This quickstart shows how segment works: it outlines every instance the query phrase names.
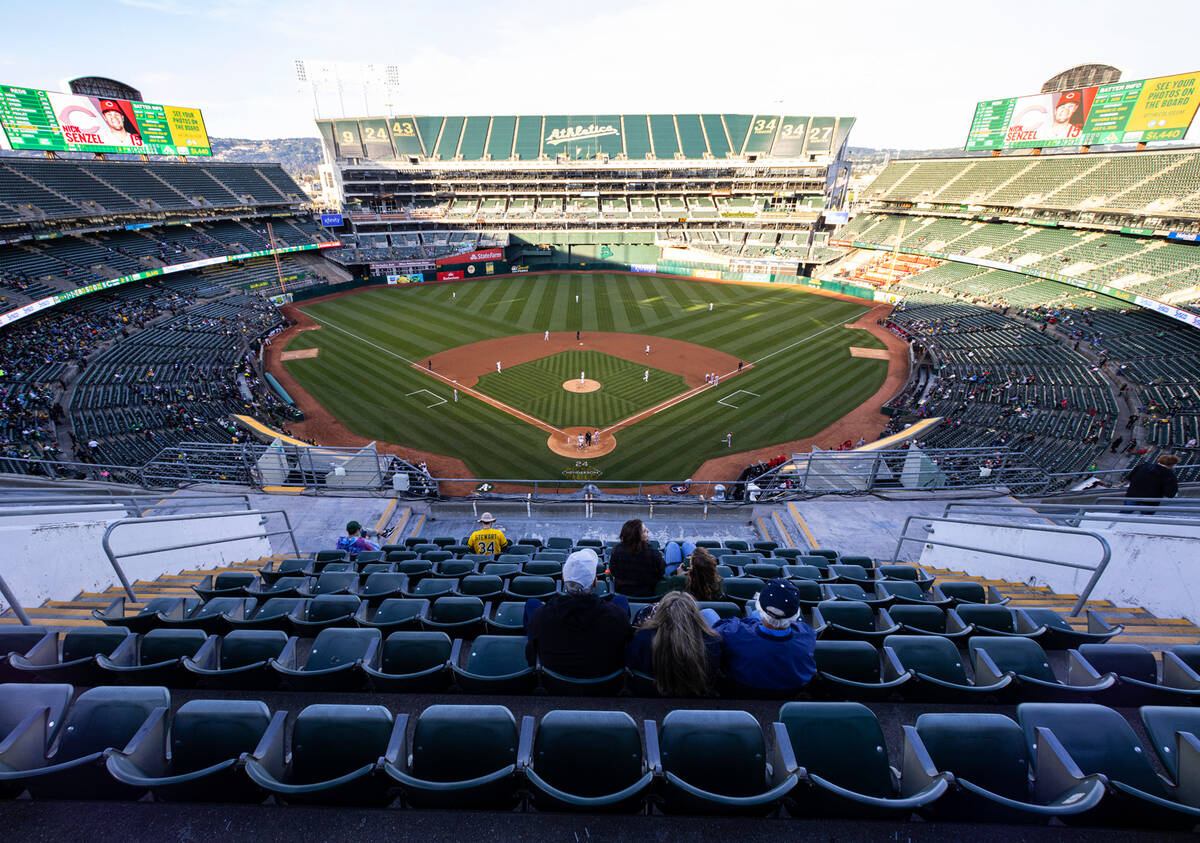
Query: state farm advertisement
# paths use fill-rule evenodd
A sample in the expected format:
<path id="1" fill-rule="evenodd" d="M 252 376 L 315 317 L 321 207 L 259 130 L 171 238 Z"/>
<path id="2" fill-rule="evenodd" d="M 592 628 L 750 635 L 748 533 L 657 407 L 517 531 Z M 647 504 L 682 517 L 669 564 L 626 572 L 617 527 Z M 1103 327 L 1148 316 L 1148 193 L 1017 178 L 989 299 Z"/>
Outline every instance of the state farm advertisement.
<path id="1" fill-rule="evenodd" d="M 469 252 L 437 259 L 435 262 L 438 266 L 493 260 L 502 260 L 504 256 L 503 249 L 498 248 L 485 250 Z"/>
<path id="2" fill-rule="evenodd" d="M 464 272 L 461 270 L 455 270 L 453 271 L 437 272 L 437 281 L 447 281 L 464 280 Z"/>

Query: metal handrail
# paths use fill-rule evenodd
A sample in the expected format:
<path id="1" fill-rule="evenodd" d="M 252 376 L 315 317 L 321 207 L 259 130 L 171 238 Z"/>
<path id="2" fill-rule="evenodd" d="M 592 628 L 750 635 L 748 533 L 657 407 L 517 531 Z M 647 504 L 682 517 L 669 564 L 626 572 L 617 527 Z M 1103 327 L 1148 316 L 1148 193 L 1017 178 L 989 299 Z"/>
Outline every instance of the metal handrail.
<path id="1" fill-rule="evenodd" d="M 1077 616 L 1083 609 L 1091 593 L 1106 569 L 1111 559 L 1111 547 L 1104 537 L 1092 531 L 1053 526 L 1014 524 L 982 524 L 1004 528 L 1090 537 L 1098 542 L 1102 549 L 1101 559 L 1095 567 L 1004 550 L 984 549 L 974 546 L 935 540 L 925 536 L 907 536 L 909 527 L 914 520 L 930 523 L 935 522 L 979 526 L 981 522 L 974 520 L 966 520 L 932 516 L 910 515 L 906 520 L 893 553 L 892 563 L 900 563 L 899 552 L 904 541 L 918 541 L 924 544 L 978 552 L 1094 572 L 1086 585 L 1081 591 L 1069 616 Z"/>
<path id="2" fill-rule="evenodd" d="M 4 579 L 0 574 L 0 594 L 9 605 L 16 616 L 22 625 L 27 626 L 32 625 L 30 620 L 22 608 Z"/>
<path id="3" fill-rule="evenodd" d="M 1166 524 L 1178 526 L 1200 526 L 1200 502 L 1163 508 L 1151 513 L 1138 512 L 1138 506 L 1150 502 L 1156 502 L 1160 499 L 1130 499 L 1130 503 L 1114 504 L 1086 504 L 1028 503 L 982 503 L 966 501 L 948 501 L 943 512 L 943 516 L 949 516 L 952 509 L 986 509 L 995 517 L 1033 517 L 1038 516 L 1062 520 L 1077 527 L 1083 520 L 1101 520 L 1119 523 Z M 998 510 L 1016 510 L 1009 512 L 1002 512 Z M 1094 519 L 1088 516 L 1102 516 Z M 1194 516 L 1189 522 L 1188 516 Z"/>
<path id="4" fill-rule="evenodd" d="M 190 507 L 227 506 L 229 502 L 242 502 L 248 511 L 253 508 L 249 494 L 222 493 L 218 494 L 197 493 L 184 496 L 174 496 L 155 493 L 110 495 L 106 496 L 101 493 L 77 495 L 54 492 L 46 495 L 20 498 L 0 497 L 0 516 L 8 515 L 8 506 L 15 504 L 34 506 L 43 502 L 49 505 L 69 505 L 76 502 L 80 507 L 106 505 L 127 505 L 134 508 L 150 504 L 147 510 L 170 505 L 182 505 Z"/>
<path id="5" fill-rule="evenodd" d="M 128 518 L 113 522 L 107 528 L 102 539 L 102 547 L 121 583 L 123 589 L 131 603 L 137 599 L 122 568 L 117 560 L 121 558 L 144 555 L 216 544 L 285 534 L 289 536 L 296 556 L 300 554 L 292 526 L 287 511 L 283 509 L 272 510 L 250 510 L 246 512 L 231 512 L 158 516 L 139 518 Z M 117 554 L 112 550 L 110 542 L 111 535 L 118 527 L 131 525 L 189 520 L 199 520 L 236 515 L 254 515 L 265 516 L 279 513 L 284 518 L 286 529 L 259 533 L 218 538 L 195 542 L 177 544 L 145 550 L 133 551 Z"/>

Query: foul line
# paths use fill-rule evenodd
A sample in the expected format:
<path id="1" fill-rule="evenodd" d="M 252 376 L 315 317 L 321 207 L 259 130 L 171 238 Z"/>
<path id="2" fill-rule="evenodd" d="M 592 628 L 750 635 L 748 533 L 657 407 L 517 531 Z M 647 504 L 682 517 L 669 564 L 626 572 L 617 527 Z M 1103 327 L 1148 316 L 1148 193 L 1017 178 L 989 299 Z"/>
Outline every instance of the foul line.
<path id="1" fill-rule="evenodd" d="M 319 318 L 306 311 L 305 315 L 322 324 L 346 334 L 351 337 L 414 366 L 418 365 L 415 362 L 391 350 L 378 345 L 356 334 L 327 321 Z"/>
<path id="2" fill-rule="evenodd" d="M 857 314 L 839 322 L 829 326 L 809 336 L 796 341 L 784 347 L 771 352 L 755 361 L 751 365 L 756 364 L 768 359 L 773 356 L 817 337 L 833 329 L 844 325 L 851 321 L 861 318 L 864 314 Z"/>

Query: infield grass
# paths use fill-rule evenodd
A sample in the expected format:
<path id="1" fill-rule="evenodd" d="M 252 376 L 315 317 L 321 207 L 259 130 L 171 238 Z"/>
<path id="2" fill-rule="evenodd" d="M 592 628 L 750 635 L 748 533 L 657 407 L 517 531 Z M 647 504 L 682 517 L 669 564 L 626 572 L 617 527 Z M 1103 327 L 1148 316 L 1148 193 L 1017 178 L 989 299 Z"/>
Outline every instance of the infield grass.
<path id="1" fill-rule="evenodd" d="M 615 452 L 589 461 L 605 480 L 671 480 L 687 478 L 705 459 L 729 454 L 722 437 L 732 430 L 734 450 L 748 450 L 814 435 L 874 394 L 886 376 L 887 361 L 850 357 L 849 346 L 884 348 L 869 332 L 844 328 L 868 306 L 814 295 L 795 288 L 730 285 L 644 275 L 563 273 L 490 279 L 457 284 L 372 288 L 350 296 L 303 307 L 323 328 L 295 336 L 287 349 L 320 347 L 319 357 L 286 361 L 287 370 L 355 434 L 461 458 L 478 477 L 498 479 L 556 479 L 577 461 L 555 455 L 546 446 L 547 433 L 464 393 L 458 402 L 431 407 L 430 393 L 450 401 L 449 389 L 409 364 L 450 348 L 501 336 L 549 331 L 615 331 L 676 338 L 719 350 L 756 364 L 745 373 L 618 432 Z M 655 401 L 637 395 L 644 367 L 637 367 L 635 381 L 606 391 L 638 408 Z M 508 404 L 525 401 L 517 386 L 501 385 L 487 390 Z M 572 365 L 554 385 L 561 392 L 562 380 L 590 367 Z M 652 373 L 650 387 L 672 375 Z M 601 425 L 604 420 L 588 418 L 580 424 Z M 553 424 L 565 424 L 524 407 Z"/>

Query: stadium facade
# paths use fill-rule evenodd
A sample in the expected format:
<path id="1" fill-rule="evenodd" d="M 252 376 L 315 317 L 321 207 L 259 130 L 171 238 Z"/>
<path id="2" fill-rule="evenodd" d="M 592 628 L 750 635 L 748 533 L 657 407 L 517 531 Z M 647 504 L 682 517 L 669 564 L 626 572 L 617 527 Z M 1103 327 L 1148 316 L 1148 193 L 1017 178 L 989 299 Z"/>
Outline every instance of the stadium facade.
<path id="1" fill-rule="evenodd" d="M 512 246 L 507 256 L 516 264 L 654 263 L 663 248 L 695 247 L 768 264 L 793 274 L 839 254 L 823 247 L 845 201 L 848 167 L 844 154 L 854 118 L 756 114 L 409 116 L 318 121 L 326 164 L 344 199 L 357 259 L 375 273 L 434 269 L 430 258 L 457 243 L 461 252 L 485 245 Z"/>

